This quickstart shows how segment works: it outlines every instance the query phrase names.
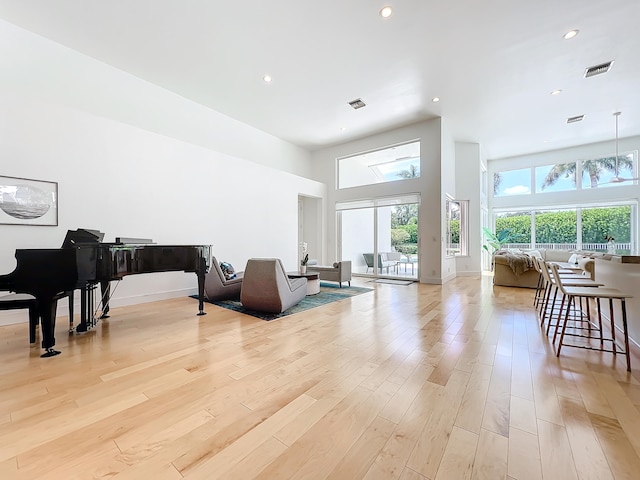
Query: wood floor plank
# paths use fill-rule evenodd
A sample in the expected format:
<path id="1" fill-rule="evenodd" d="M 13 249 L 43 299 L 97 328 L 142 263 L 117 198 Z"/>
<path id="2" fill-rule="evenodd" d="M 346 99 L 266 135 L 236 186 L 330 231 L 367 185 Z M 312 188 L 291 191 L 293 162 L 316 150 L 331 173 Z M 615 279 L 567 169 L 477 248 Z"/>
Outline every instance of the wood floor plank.
<path id="1" fill-rule="evenodd" d="M 443 387 L 430 382 L 426 382 L 409 409 L 398 425 L 378 456 L 365 475 L 364 479 L 373 480 L 380 478 L 398 478 L 403 471 L 410 455 L 417 442 L 424 427 L 431 417 L 439 401 Z"/>
<path id="2" fill-rule="evenodd" d="M 468 383 L 454 424 L 479 435 L 488 391 L 492 372 L 492 367 L 478 362 L 474 367 Z"/>
<path id="3" fill-rule="evenodd" d="M 532 375 L 534 398 L 537 418 L 544 421 L 554 423 L 561 426 L 564 425 L 561 414 L 557 394 L 553 380 L 550 375 L 547 363 L 549 360 L 549 355 L 543 355 L 538 353 L 530 352 Z"/>
<path id="4" fill-rule="evenodd" d="M 220 452 L 195 466 L 186 468 L 180 468 L 180 473 L 189 478 L 201 478 L 205 479 L 224 478 L 226 472 L 244 460 L 246 456 L 263 443 L 271 438 L 273 434 L 298 415 L 304 412 L 316 399 L 303 395 L 286 405 L 279 411 L 251 430 Z"/>
<path id="5" fill-rule="evenodd" d="M 537 436 L 537 422 L 535 410 L 535 402 L 515 396 L 511 396 L 509 422 L 511 428 L 515 428 L 532 434 Z"/>
<path id="6" fill-rule="evenodd" d="M 330 480 L 356 479 L 363 478 L 393 432 L 397 425 L 379 415 L 365 431 L 338 464 L 326 478 Z"/>
<path id="7" fill-rule="evenodd" d="M 613 477 L 604 453 L 598 441 L 587 412 L 582 402 L 566 397 L 560 397 L 560 405 L 577 472 L 580 479 L 607 480 Z"/>
<path id="8" fill-rule="evenodd" d="M 506 479 L 507 473 L 508 447 L 508 438 L 488 430 L 482 428 L 479 438 L 471 479 L 495 480 L 500 479 Z"/>
<path id="9" fill-rule="evenodd" d="M 85 336 L 68 335 L 63 321 L 56 330 L 61 356 L 41 360 L 38 348 L 28 348 L 25 324 L 0 326 L 3 360 L 0 364 L 0 479 L 25 480 L 44 478 L 123 480 L 197 478 L 259 479 L 322 478 L 430 480 L 452 478 L 505 478 L 516 480 L 591 478 L 636 479 L 640 470 L 640 371 L 630 373 L 609 354 L 567 348 L 558 359 L 533 310 L 533 290 L 493 286 L 489 275 L 456 278 L 443 285 L 414 284 L 407 287 L 370 283 L 355 276 L 352 285 L 371 287 L 373 291 L 269 322 L 208 304 L 206 317 L 196 317 L 197 301 L 187 297 L 112 309 L 112 316 Z"/>
<path id="10" fill-rule="evenodd" d="M 508 476 L 520 480 L 541 480 L 543 477 L 538 436 L 518 429 L 511 428 L 509 435 L 508 465 L 507 470 Z"/>
<path id="11" fill-rule="evenodd" d="M 616 418 L 603 393 L 600 389 L 593 375 L 590 371 L 578 372 L 574 371 L 573 375 L 578 391 L 587 411 L 594 414 L 611 418 Z"/>
<path id="12" fill-rule="evenodd" d="M 455 370 L 451 375 L 447 384 L 444 388 L 429 420 L 426 424 L 407 462 L 407 466 L 413 470 L 429 478 L 434 478 L 436 474 L 450 436 L 459 407 L 470 376 L 469 373 Z"/>
<path id="13" fill-rule="evenodd" d="M 543 478 L 548 479 L 567 480 L 578 479 L 577 473 L 565 427 L 549 422 L 542 420 L 538 420 L 538 431 Z"/>
<path id="14" fill-rule="evenodd" d="M 510 402 L 511 398 L 510 392 L 511 372 L 511 358 L 496 354 L 495 361 L 489 386 L 482 422 L 482 427 L 507 438 L 509 429 Z"/>
<path id="15" fill-rule="evenodd" d="M 471 478 L 473 467 L 475 460 L 479 435 L 455 426 L 452 430 L 450 438 L 447 444 L 440 464 L 434 480 L 467 480 Z"/>
<path id="16" fill-rule="evenodd" d="M 523 347 L 514 348 L 512 357 L 511 384 L 511 395 L 524 399 L 533 401 L 533 384 L 531 376 L 531 369 L 529 355 L 527 348 L 523 346 Z M 520 319 L 523 317 L 516 317 Z"/>
<path id="17" fill-rule="evenodd" d="M 618 420 L 620 425 L 627 436 L 637 455 L 640 456 L 640 412 L 635 407 L 632 402 L 621 388 L 616 380 L 610 374 L 596 373 L 594 375 L 595 379 L 612 410 Z"/>
<path id="18" fill-rule="evenodd" d="M 588 414 L 600 444 L 607 458 L 608 464 L 616 479 L 625 479 L 629 480 L 636 479 L 640 470 L 640 459 L 617 420 L 594 414 Z"/>

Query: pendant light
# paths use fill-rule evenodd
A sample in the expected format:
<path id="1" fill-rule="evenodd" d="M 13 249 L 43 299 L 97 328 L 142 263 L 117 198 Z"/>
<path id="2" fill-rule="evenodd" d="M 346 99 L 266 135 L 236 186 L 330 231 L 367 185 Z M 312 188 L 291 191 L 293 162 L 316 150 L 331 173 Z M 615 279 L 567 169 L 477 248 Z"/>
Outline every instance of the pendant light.
<path id="1" fill-rule="evenodd" d="M 625 180 L 619 176 L 619 147 L 618 143 L 619 139 L 618 131 L 618 119 L 622 112 L 616 112 L 612 114 L 615 118 L 615 173 L 614 177 L 609 181 L 612 183 L 619 183 Z"/>

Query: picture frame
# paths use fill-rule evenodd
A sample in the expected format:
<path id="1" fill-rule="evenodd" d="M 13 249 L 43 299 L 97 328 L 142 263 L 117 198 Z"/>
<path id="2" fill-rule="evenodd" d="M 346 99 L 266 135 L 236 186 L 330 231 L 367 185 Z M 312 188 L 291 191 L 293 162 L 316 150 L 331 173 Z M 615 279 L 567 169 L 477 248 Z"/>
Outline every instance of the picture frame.
<path id="1" fill-rule="evenodd" d="M 58 182 L 5 176 L 0 176 L 0 225 L 19 225 L 58 226 Z"/>

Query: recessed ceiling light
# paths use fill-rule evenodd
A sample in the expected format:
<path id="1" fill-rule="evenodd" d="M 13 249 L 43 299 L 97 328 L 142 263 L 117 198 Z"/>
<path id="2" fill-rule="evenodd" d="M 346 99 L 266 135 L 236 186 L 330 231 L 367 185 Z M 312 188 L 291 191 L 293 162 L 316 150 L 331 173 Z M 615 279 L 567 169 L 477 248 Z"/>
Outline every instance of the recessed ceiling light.
<path id="1" fill-rule="evenodd" d="M 438 97 L 433 97 L 432 100 L 433 103 L 438 103 L 440 100 L 440 98 Z"/>
<path id="2" fill-rule="evenodd" d="M 270 75 L 266 74 L 263 77 L 263 81 L 266 83 L 271 83 L 272 81 L 272 77 Z"/>
<path id="3" fill-rule="evenodd" d="M 563 35 L 563 38 L 567 40 L 575 37 L 579 32 L 578 28 L 573 30 L 569 31 Z"/>
<path id="4" fill-rule="evenodd" d="M 560 94 L 563 91 L 560 89 L 556 89 L 551 92 L 551 95 L 555 96 Z"/>
<path id="5" fill-rule="evenodd" d="M 393 10 L 391 6 L 385 6 L 380 10 L 379 14 L 384 18 L 387 18 L 391 16 L 393 12 Z"/>

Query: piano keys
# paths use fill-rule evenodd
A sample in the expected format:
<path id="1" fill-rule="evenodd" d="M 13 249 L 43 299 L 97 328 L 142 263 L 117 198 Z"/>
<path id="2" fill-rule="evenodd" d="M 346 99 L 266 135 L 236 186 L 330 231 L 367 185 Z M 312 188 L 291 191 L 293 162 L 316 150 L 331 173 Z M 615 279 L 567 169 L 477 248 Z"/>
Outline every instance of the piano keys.
<path id="1" fill-rule="evenodd" d="M 96 231 L 80 230 L 68 232 L 62 249 L 18 249 L 15 254 L 17 265 L 14 271 L 6 275 L 0 275 L 0 290 L 31 294 L 36 298 L 38 315 L 41 321 L 43 357 L 54 356 L 61 352 L 55 350 L 55 327 L 57 300 L 76 289 L 82 290 L 82 319 L 77 331 L 86 331 L 93 320 L 93 312 L 85 305 L 91 289 L 100 283 L 103 288 L 102 312 L 106 318 L 108 312 L 109 282 L 131 275 L 160 272 L 179 271 L 196 273 L 198 282 L 199 315 L 204 315 L 204 279 L 210 265 L 211 245 L 167 245 L 145 244 L 101 243 L 102 235 L 85 235 Z"/>

